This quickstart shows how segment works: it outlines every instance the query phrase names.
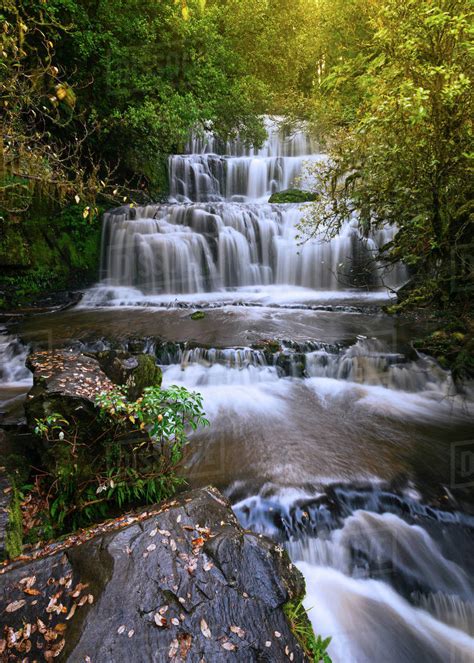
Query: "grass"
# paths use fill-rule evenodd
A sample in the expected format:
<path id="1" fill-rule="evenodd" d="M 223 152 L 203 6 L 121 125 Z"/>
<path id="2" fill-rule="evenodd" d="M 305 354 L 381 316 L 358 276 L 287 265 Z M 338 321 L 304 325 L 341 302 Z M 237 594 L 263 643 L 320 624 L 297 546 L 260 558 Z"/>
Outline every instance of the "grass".
<path id="1" fill-rule="evenodd" d="M 296 601 L 289 601 L 285 604 L 284 609 L 285 614 L 290 624 L 291 629 L 298 641 L 307 657 L 315 663 L 332 663 L 331 659 L 326 651 L 331 641 L 331 636 L 324 639 L 320 636 L 316 636 L 306 610 L 301 600 Z"/>

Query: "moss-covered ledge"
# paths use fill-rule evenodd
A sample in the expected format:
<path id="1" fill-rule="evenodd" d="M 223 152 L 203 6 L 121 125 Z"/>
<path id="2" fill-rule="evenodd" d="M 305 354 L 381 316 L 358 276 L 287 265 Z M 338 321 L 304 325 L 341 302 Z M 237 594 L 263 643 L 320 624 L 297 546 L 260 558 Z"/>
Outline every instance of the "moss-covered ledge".
<path id="1" fill-rule="evenodd" d="M 310 191 L 298 189 L 289 189 L 274 193 L 269 199 L 269 203 L 281 204 L 286 203 L 297 203 L 314 202 L 319 198 L 318 194 Z"/>

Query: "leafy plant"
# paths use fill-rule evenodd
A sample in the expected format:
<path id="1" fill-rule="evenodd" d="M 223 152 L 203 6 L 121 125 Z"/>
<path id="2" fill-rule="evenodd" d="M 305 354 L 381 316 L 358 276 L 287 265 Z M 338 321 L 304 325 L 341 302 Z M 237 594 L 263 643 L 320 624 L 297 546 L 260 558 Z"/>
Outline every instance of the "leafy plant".
<path id="1" fill-rule="evenodd" d="M 327 652 L 327 648 L 331 641 L 331 636 L 323 639 L 320 635 L 316 636 L 306 610 L 301 600 L 297 601 L 290 601 L 285 604 L 284 609 L 286 615 L 290 623 L 291 629 L 307 656 L 312 659 L 315 663 L 332 663 L 330 656 Z"/>
<path id="2" fill-rule="evenodd" d="M 165 389 L 150 387 L 145 389 L 142 398 L 129 402 L 125 388 L 117 387 L 97 397 L 98 415 L 94 425 L 85 427 L 78 422 L 66 419 L 58 412 L 37 421 L 35 431 L 45 442 L 44 470 L 39 477 L 40 490 L 46 492 L 49 516 L 57 532 L 75 528 L 114 514 L 119 509 L 153 503 L 170 497 L 184 482 L 175 472 L 181 457 L 190 431 L 209 424 L 203 413 L 201 395 L 176 386 Z"/>

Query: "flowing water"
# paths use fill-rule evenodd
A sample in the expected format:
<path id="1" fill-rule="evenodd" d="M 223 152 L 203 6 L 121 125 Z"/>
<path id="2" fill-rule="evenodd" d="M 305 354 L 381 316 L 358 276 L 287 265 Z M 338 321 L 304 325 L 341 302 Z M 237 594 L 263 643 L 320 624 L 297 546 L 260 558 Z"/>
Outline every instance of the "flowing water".
<path id="1" fill-rule="evenodd" d="M 201 392 L 211 427 L 193 434 L 184 465 L 191 486 L 213 483 L 228 495 L 243 526 L 269 535 L 286 548 L 308 583 L 306 605 L 317 633 L 334 638 L 328 650 L 336 663 L 413 663 L 423 661 L 462 663 L 474 660 L 474 517 L 469 514 L 469 485 L 474 477 L 458 471 L 457 454 L 473 454 L 473 399 L 455 389 L 450 375 L 430 359 L 416 354 L 409 343 L 420 330 L 383 314 L 379 306 L 391 298 L 383 284 L 400 284 L 406 276 L 403 266 L 384 274 L 374 259 L 376 249 L 394 236 L 392 227 L 367 240 L 359 236 L 356 219 L 350 220 L 330 244 L 315 240 L 302 247 L 297 246 L 295 225 L 307 211 L 304 206 L 268 204 L 269 194 L 304 181 L 304 164 L 325 159 L 302 130 L 286 137 L 269 121 L 269 138 L 260 151 L 248 150 L 237 141 L 225 144 L 210 135 L 190 140 L 187 153 L 170 158 L 171 199 L 167 204 L 115 210 L 105 215 L 101 280 L 75 309 L 25 321 L 20 330 L 24 342 L 100 350 L 111 346 L 150 352 L 164 368 L 164 384 L 181 384 Z M 24 348 L 5 336 L 0 352 L 5 382 L 24 383 Z M 205 312 L 200 320 L 190 318 L 196 308 Z"/>

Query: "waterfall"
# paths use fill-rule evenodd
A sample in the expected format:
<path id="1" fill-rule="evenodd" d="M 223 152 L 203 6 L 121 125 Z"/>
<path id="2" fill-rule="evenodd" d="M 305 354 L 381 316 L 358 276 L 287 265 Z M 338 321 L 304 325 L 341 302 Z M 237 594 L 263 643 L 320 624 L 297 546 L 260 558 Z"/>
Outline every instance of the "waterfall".
<path id="1" fill-rule="evenodd" d="M 310 182 L 305 181 L 305 166 L 326 158 L 302 128 L 286 134 L 274 122 L 266 120 L 268 138 L 259 150 L 247 147 L 238 139 L 224 143 L 210 133 L 194 137 L 189 141 L 187 154 L 173 155 L 169 158 L 170 196 L 169 203 L 139 207 L 125 206 L 104 215 L 101 281 L 99 290 L 86 296 L 85 304 L 104 304 L 115 299 L 109 289 L 132 288 L 144 296 L 222 292 L 234 288 L 279 286 L 310 289 L 316 292 L 340 292 L 362 287 L 366 290 L 380 288 L 385 281 L 374 259 L 378 248 L 394 237 L 395 228 L 387 228 L 376 237 L 367 239 L 360 236 L 356 219 L 350 219 L 330 243 L 317 238 L 298 246 L 296 226 L 307 212 L 307 205 L 267 203 L 271 193 L 295 186 L 310 187 Z M 404 276 L 403 268 L 398 268 L 387 278 L 390 286 L 401 283 Z"/>

